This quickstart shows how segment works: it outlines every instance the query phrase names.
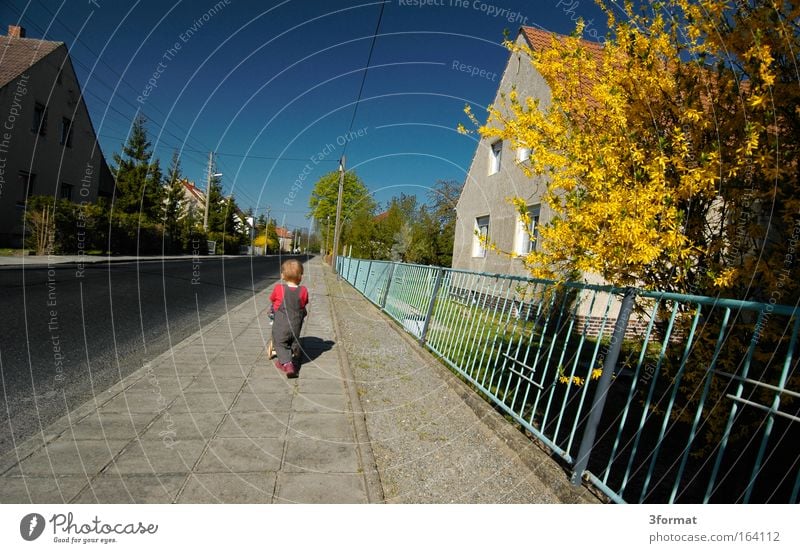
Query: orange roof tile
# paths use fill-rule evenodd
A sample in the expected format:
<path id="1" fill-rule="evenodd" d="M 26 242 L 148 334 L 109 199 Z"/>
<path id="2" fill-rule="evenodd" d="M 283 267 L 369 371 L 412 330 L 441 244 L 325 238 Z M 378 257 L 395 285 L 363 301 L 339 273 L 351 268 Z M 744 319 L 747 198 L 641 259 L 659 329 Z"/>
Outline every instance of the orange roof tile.
<path id="1" fill-rule="evenodd" d="M 533 28 L 531 27 L 522 27 L 521 30 L 533 50 L 542 50 L 550 47 L 554 36 L 559 41 L 567 38 L 565 35 Z M 581 39 L 582 45 L 586 48 L 588 52 L 602 60 L 603 46 L 601 43 Z"/>
<path id="2" fill-rule="evenodd" d="M 185 188 L 196 198 L 201 201 L 204 201 L 204 196 L 203 192 L 187 179 L 182 179 L 181 183 L 182 183 Z"/>
<path id="3" fill-rule="evenodd" d="M 522 32 L 533 51 L 541 51 L 551 47 L 553 38 L 560 42 L 567 38 L 565 35 L 533 28 L 531 27 L 520 27 Z M 603 46 L 601 43 L 580 39 L 581 44 L 589 55 L 593 57 L 595 62 L 599 64 L 603 62 Z M 581 93 L 587 93 L 592 89 L 593 83 L 587 75 L 581 74 L 579 77 L 579 89 Z M 588 101 L 590 105 L 597 105 L 597 101 L 593 97 L 589 96 Z"/>

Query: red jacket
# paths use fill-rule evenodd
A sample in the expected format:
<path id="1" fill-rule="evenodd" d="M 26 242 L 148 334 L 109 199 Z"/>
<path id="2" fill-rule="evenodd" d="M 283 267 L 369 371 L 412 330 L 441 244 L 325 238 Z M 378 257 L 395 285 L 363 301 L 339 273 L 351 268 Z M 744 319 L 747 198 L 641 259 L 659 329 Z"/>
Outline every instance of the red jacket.
<path id="1" fill-rule="evenodd" d="M 282 283 L 275 286 L 269 298 L 272 304 L 273 313 L 278 310 L 282 303 L 284 292 L 283 285 Z M 299 288 L 299 298 L 300 306 L 303 310 L 308 303 L 309 299 L 307 287 L 300 285 Z M 289 283 L 285 285 L 292 287 Z"/>

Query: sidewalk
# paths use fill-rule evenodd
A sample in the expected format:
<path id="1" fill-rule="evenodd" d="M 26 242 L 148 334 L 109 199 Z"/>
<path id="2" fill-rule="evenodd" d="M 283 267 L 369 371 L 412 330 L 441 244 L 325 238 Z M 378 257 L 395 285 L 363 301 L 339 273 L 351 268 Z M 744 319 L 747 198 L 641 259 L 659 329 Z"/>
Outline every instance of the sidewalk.
<path id="1" fill-rule="evenodd" d="M 310 315 L 303 331 L 303 345 L 308 358 L 297 379 L 286 379 L 266 358 L 268 299 L 264 292 L 242 304 L 136 372 L 0 458 L 0 503 L 289 503 L 430 503 L 518 503 L 597 502 L 584 488 L 572 489 L 563 470 L 401 331 L 345 282 L 339 280 L 316 258 L 307 264 L 305 280 L 311 294 Z"/>
<path id="2" fill-rule="evenodd" d="M 372 458 L 366 442 L 358 440 L 345 383 L 333 342 L 332 322 L 320 261 L 309 262 L 305 282 L 312 297 L 311 313 L 303 332 L 305 350 L 312 360 L 303 365 L 299 379 L 287 380 L 264 356 L 270 329 L 266 323 L 267 293 L 242 304 L 119 383 L 55 423 L 0 460 L 0 503 L 140 503 L 196 503 L 365 502 L 382 500 L 373 473 L 363 462 Z"/>

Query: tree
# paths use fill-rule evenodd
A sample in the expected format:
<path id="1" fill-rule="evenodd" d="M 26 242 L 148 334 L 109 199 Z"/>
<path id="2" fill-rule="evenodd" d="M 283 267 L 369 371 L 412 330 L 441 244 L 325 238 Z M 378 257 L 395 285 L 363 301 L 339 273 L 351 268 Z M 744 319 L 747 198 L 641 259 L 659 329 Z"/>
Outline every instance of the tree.
<path id="1" fill-rule="evenodd" d="M 429 213 L 431 220 L 429 228 L 436 228 L 432 246 L 430 264 L 448 267 L 452 266 L 452 256 L 456 224 L 456 213 L 455 208 L 460 196 L 463 185 L 457 181 L 449 180 L 438 180 L 428 194 Z M 427 218 L 428 212 L 421 219 Z"/>
<path id="2" fill-rule="evenodd" d="M 223 194 L 220 177 L 213 176 L 210 180 L 207 198 L 208 204 L 208 232 L 223 232 L 226 226 L 226 221 L 227 201 Z"/>
<path id="3" fill-rule="evenodd" d="M 116 183 L 114 205 L 116 211 L 126 214 L 137 214 L 146 222 L 162 221 L 162 215 L 164 192 L 161 172 L 158 160 L 151 163 L 152 152 L 150 143 L 147 138 L 144 116 L 139 115 L 133 122 L 127 143 L 123 146 L 122 155 L 115 154 L 113 171 Z"/>
<path id="4" fill-rule="evenodd" d="M 275 219 L 270 219 L 266 231 L 266 244 L 267 252 L 274 253 L 278 251 L 280 247 L 279 237 L 277 233 L 277 223 Z"/>
<path id="5" fill-rule="evenodd" d="M 171 163 L 166 179 L 166 201 L 164 207 L 165 241 L 166 247 L 171 250 L 176 249 L 181 236 L 179 219 L 184 216 L 185 212 L 184 191 L 180 166 L 180 160 L 177 151 L 174 151 Z"/>
<path id="6" fill-rule="evenodd" d="M 798 51 L 795 2 L 781 3 L 784 14 L 769 1 L 740 2 L 669 0 L 656 5 L 662 11 L 638 13 L 627 3 L 624 22 L 601 0 L 611 32 L 602 49 L 580 40 L 580 22 L 573 37 L 553 38 L 550 47 L 534 52 L 507 41 L 508 48 L 526 53 L 551 87 L 552 100 L 549 107 L 511 92 L 501 106 L 490 107 L 488 122 L 478 130 L 483 137 L 504 139 L 535 152 L 523 167 L 529 175 L 548 175 L 549 181 L 545 202 L 553 209 L 554 219 L 540 229 L 540 245 L 525 260 L 535 276 L 559 278 L 574 272 L 598 274 L 615 285 L 637 285 L 679 291 L 738 291 L 755 276 L 761 282 L 776 282 L 775 262 L 785 250 L 780 238 L 800 206 L 797 193 L 797 80 L 791 79 L 793 58 L 785 54 Z M 775 208 L 782 228 L 771 227 L 761 216 Z M 775 93 L 782 64 L 784 100 Z M 737 233 L 742 234 L 747 246 L 737 249 Z M 783 55 L 777 57 L 775 42 L 782 42 Z M 770 256 L 750 255 L 768 247 Z M 516 198 L 515 204 L 522 213 L 526 202 Z"/>
<path id="7" fill-rule="evenodd" d="M 417 210 L 417 196 L 402 194 L 398 197 L 392 198 L 386 211 L 377 217 L 374 222 L 373 245 L 373 259 L 391 259 L 397 261 L 406 261 L 405 253 L 410 242 L 410 228 L 416 218 Z"/>
<path id="8" fill-rule="evenodd" d="M 376 204 L 363 182 L 354 171 L 348 171 L 344 175 L 342 209 L 342 232 L 340 238 L 340 247 L 345 243 L 355 245 L 355 240 L 359 239 L 359 233 L 364 234 L 365 228 L 354 228 L 354 221 L 358 220 L 360 225 L 366 224 L 366 215 L 373 216 Z M 323 176 L 316 182 L 309 201 L 311 212 L 309 216 L 313 218 L 323 233 L 324 240 L 332 247 L 338 194 L 339 172 L 333 171 Z M 330 236 L 327 235 L 329 219 L 330 221 Z M 354 231 L 356 236 L 350 236 Z"/>
<path id="9" fill-rule="evenodd" d="M 406 260 L 411 263 L 430 265 L 444 265 L 440 262 L 439 241 L 440 229 L 436 220 L 429 210 L 427 206 L 423 205 L 420 209 L 417 219 L 408 229 L 408 244 L 405 253 Z M 452 252 L 452 242 L 449 247 Z"/>

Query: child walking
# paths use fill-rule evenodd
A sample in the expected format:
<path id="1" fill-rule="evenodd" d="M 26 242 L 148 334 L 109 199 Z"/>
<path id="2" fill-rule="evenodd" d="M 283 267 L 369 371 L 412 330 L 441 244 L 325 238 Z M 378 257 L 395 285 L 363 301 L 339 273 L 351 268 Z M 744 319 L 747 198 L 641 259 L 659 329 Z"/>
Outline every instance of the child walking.
<path id="1" fill-rule="evenodd" d="M 276 285 L 270 296 L 274 318 L 272 326 L 272 339 L 269 349 L 270 358 L 277 357 L 274 361 L 276 367 L 290 378 L 297 378 L 300 365 L 300 350 L 299 338 L 303 322 L 307 314 L 307 306 L 309 299 L 307 288 L 300 285 L 303 274 L 303 264 L 294 258 L 283 262 L 281 266 L 281 278 L 283 282 Z"/>

